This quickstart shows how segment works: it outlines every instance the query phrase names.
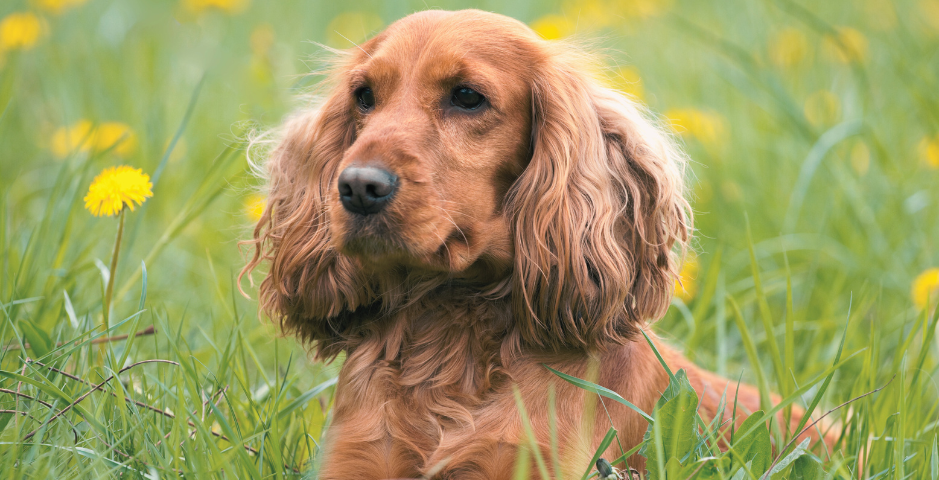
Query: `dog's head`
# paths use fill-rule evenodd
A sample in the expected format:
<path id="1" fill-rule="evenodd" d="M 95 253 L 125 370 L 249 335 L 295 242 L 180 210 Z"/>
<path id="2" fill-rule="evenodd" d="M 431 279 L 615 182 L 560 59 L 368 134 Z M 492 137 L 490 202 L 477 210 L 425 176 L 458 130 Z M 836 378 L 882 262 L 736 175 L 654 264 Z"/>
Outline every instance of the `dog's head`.
<path id="1" fill-rule="evenodd" d="M 291 332 L 317 343 L 320 353 L 335 354 L 329 342 L 338 342 L 346 331 L 379 316 L 421 290 L 419 278 L 431 283 L 444 279 L 511 296 L 516 327 L 526 345 L 551 349 L 590 349 L 632 338 L 641 322 L 660 317 L 668 306 L 676 268 L 673 247 L 688 240 L 690 214 L 683 196 L 683 157 L 666 136 L 645 119 L 634 101 L 593 81 L 578 53 L 554 42 L 544 41 L 519 21 L 479 11 L 428 11 L 405 17 L 366 43 L 350 50 L 332 77 L 333 90 L 319 108 L 298 114 L 284 125 L 281 140 L 268 161 L 270 201 L 255 231 L 256 256 L 246 270 L 268 260 L 271 269 L 260 287 L 261 307 Z M 400 292 L 401 284 L 414 291 Z"/>

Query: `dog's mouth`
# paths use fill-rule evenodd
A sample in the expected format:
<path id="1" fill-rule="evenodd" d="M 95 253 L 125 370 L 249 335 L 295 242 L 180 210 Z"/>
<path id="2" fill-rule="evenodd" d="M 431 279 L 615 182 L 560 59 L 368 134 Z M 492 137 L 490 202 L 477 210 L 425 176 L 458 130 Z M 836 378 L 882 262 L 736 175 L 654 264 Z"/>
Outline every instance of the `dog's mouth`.
<path id="1" fill-rule="evenodd" d="M 461 228 L 441 218 L 419 223 L 397 218 L 389 212 L 369 216 L 353 215 L 344 212 L 336 219 L 340 228 L 333 229 L 334 243 L 339 251 L 369 264 L 389 267 L 405 266 L 436 271 L 455 272 L 465 269 L 474 259 L 470 252 L 471 233 L 467 227 Z"/>

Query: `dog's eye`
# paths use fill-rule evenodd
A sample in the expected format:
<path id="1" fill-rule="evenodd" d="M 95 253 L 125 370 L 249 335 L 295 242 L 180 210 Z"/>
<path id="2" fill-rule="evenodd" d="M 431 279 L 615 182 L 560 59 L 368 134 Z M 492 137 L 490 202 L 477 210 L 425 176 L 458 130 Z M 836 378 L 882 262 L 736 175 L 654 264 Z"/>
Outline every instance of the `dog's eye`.
<path id="1" fill-rule="evenodd" d="M 375 104 L 375 100 L 373 92 L 369 87 L 364 87 L 356 90 L 355 95 L 358 105 L 363 111 L 367 111 L 372 109 Z"/>
<path id="2" fill-rule="evenodd" d="M 485 102 L 485 97 L 481 94 L 470 88 L 466 87 L 458 87 L 453 92 L 451 99 L 451 104 L 460 108 L 471 110 L 477 109 L 479 107 Z"/>

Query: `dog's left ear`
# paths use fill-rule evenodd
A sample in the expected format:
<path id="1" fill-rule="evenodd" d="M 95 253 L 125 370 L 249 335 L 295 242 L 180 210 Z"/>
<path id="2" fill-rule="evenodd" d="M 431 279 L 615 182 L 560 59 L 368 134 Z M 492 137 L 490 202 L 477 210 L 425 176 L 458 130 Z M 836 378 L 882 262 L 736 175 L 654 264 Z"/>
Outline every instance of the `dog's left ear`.
<path id="1" fill-rule="evenodd" d="M 684 196 L 684 156 L 665 133 L 650 122 L 632 100 L 587 78 L 576 62 L 557 56 L 540 69 L 541 75 L 533 80 L 532 159 L 507 196 L 507 211 L 514 215 L 515 259 L 513 286 L 514 313 L 523 339 L 530 345 L 551 349 L 597 349 L 634 338 L 643 322 L 660 318 L 668 308 L 679 264 L 673 246 L 684 246 L 691 232 L 691 214 Z"/>

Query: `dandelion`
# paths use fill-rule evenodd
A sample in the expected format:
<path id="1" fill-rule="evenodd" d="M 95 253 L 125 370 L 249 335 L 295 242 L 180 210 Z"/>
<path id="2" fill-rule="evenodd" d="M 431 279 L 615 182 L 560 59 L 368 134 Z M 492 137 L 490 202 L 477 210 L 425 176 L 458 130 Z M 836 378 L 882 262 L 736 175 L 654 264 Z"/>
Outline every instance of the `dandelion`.
<path id="1" fill-rule="evenodd" d="M 863 5 L 866 19 L 871 26 L 879 30 L 884 31 L 891 30 L 897 26 L 898 20 L 896 8 L 893 4 L 893 0 L 867 0 Z M 935 4 L 939 5 L 939 1 Z"/>
<path id="2" fill-rule="evenodd" d="M 21 49 L 27 50 L 33 47 L 39 40 L 45 29 L 42 20 L 35 14 L 28 12 L 10 13 L 0 21 L 0 51 Z"/>
<path id="3" fill-rule="evenodd" d="M 381 29 L 384 24 L 381 18 L 376 14 L 369 12 L 346 12 L 337 16 L 331 20 L 326 29 L 327 43 L 331 46 L 339 48 L 348 48 L 365 40 L 374 32 Z"/>
<path id="4" fill-rule="evenodd" d="M 644 101 L 644 90 L 641 78 L 638 71 L 634 68 L 630 67 L 621 67 L 616 70 L 612 76 L 612 82 L 617 89 L 634 97 L 639 100 Z"/>
<path id="5" fill-rule="evenodd" d="M 87 194 L 84 198 L 85 206 L 94 216 L 114 216 L 123 211 L 124 207 L 128 207 L 132 212 L 136 205 L 140 205 L 148 198 L 152 196 L 152 184 L 148 175 L 137 169 L 127 166 L 120 166 L 106 169 L 94 179 Z"/>
<path id="6" fill-rule="evenodd" d="M 541 17 L 531 23 L 530 27 L 545 40 L 556 40 L 570 35 L 574 31 L 574 27 L 573 23 L 563 16 L 554 14 L 550 14 Z"/>
<path id="7" fill-rule="evenodd" d="M 820 90 L 808 96 L 805 102 L 804 111 L 806 119 L 811 123 L 818 126 L 829 125 L 834 123 L 840 118 L 841 112 L 840 102 L 837 96 L 827 90 Z"/>
<path id="8" fill-rule="evenodd" d="M 250 0 L 182 0 L 182 5 L 188 10 L 195 13 L 202 13 L 209 10 L 217 10 L 229 14 L 235 14 L 244 11 L 247 7 Z"/>
<path id="9" fill-rule="evenodd" d="M 252 52 L 257 56 L 266 56 L 274 44 L 275 38 L 275 32 L 273 26 L 267 23 L 263 23 L 254 28 L 250 36 L 249 41 Z"/>
<path id="10" fill-rule="evenodd" d="M 687 109 L 674 109 L 666 112 L 665 114 L 675 131 L 684 136 L 690 135 L 707 144 L 717 144 L 723 136 L 724 130 L 724 122 L 721 116 L 714 113 L 689 108 Z"/>
<path id="11" fill-rule="evenodd" d="M 926 166 L 935 169 L 939 168 L 939 135 L 933 136 L 926 136 L 919 142 L 919 149 L 921 157 Z"/>
<path id="12" fill-rule="evenodd" d="M 922 17 L 924 21 L 933 28 L 939 30 L 939 0 L 921 0 L 919 3 L 919 8 L 922 14 Z"/>
<path id="13" fill-rule="evenodd" d="M 800 63 L 805 60 L 810 51 L 810 46 L 808 40 L 803 32 L 794 28 L 785 28 L 770 41 L 769 48 L 769 57 L 772 63 L 777 66 L 783 68 L 791 67 Z"/>
<path id="14" fill-rule="evenodd" d="M 125 213 L 128 207 L 133 212 L 135 205 L 140 205 L 148 198 L 152 196 L 152 184 L 148 175 L 144 174 L 141 170 L 126 166 L 107 168 L 97 176 L 91 184 L 88 193 L 84 198 L 85 206 L 94 216 L 113 216 L 119 214 L 119 223 L 110 266 L 103 304 L 103 324 L 105 328 L 109 327 L 110 309 L 114 282 L 116 275 L 121 242 L 124 228 Z"/>
<path id="15" fill-rule="evenodd" d="M 939 268 L 931 268 L 926 270 L 916 277 L 912 284 L 912 298 L 917 308 L 922 309 L 927 307 L 927 301 L 934 303 L 939 297 Z"/>
<path id="16" fill-rule="evenodd" d="M 256 193 L 251 195 L 246 199 L 244 204 L 245 212 L 250 219 L 255 222 L 259 221 L 267 205 L 267 200 L 264 195 Z"/>
<path id="17" fill-rule="evenodd" d="M 114 152 L 122 156 L 129 156 L 136 149 L 137 143 L 136 136 L 133 131 L 128 125 L 118 122 L 107 122 L 100 124 L 96 129 L 92 121 L 82 119 L 69 126 L 62 126 L 54 132 L 50 144 L 50 148 L 56 157 L 63 158 L 74 152 L 80 151 L 85 152 L 93 150 L 100 153 L 113 148 Z"/>
<path id="18" fill-rule="evenodd" d="M 836 35 L 828 35 L 825 40 L 825 49 L 829 56 L 841 63 L 860 63 L 866 59 L 868 48 L 868 41 L 862 33 L 855 29 L 848 27 L 838 27 Z"/>
<path id="19" fill-rule="evenodd" d="M 862 141 L 858 141 L 853 146 L 850 152 L 850 162 L 853 169 L 861 176 L 865 175 L 869 169 L 870 163 L 870 152 L 868 146 Z"/>
<path id="20" fill-rule="evenodd" d="M 136 149 L 137 143 L 136 137 L 132 130 L 128 125 L 117 122 L 106 122 L 99 125 L 94 137 L 94 146 L 96 151 L 102 152 L 112 148 L 118 155 L 127 156 L 132 153 Z"/>
<path id="21" fill-rule="evenodd" d="M 680 271 L 679 278 L 675 280 L 675 295 L 686 303 L 690 302 L 695 296 L 697 292 L 697 276 L 699 268 L 697 260 L 693 258 L 684 262 Z"/>
<path id="22" fill-rule="evenodd" d="M 68 10 L 82 5 L 88 1 L 86 0 L 34 0 L 33 3 L 38 7 L 50 13 L 58 15 Z"/>
<path id="23" fill-rule="evenodd" d="M 93 126 L 92 122 L 82 119 L 69 126 L 65 126 L 61 127 L 54 132 L 51 140 L 50 147 L 54 155 L 59 158 L 64 158 L 73 152 L 78 151 L 88 151 L 91 147 Z"/>

